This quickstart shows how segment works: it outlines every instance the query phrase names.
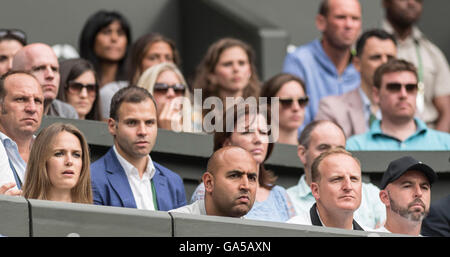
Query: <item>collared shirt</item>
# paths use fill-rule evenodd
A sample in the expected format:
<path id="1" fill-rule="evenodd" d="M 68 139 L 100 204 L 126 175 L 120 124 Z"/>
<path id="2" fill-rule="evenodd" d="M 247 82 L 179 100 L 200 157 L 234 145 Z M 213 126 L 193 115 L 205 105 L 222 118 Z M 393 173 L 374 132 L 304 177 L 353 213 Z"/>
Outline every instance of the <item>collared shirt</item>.
<path id="1" fill-rule="evenodd" d="M 11 178 L 10 181 L 7 181 L 4 183 L 11 182 L 17 183 L 14 178 L 12 168 L 11 170 L 9 160 L 14 167 L 14 168 L 22 184 L 24 183 L 26 167 L 26 163 L 20 155 L 16 142 L 14 141 L 6 135 L 0 132 L 0 138 L 2 145 L 0 148 L 0 156 L 1 162 L 0 167 L 2 168 L 2 172 L 6 172 L 10 174 L 10 175 L 1 176 Z M 4 184 L 2 180 L 2 182 L 0 182 L 0 186 Z M 35 136 L 33 136 L 34 141 Z"/>
<path id="2" fill-rule="evenodd" d="M 347 141 L 346 149 L 352 151 L 368 150 L 373 151 L 384 151 L 388 150 L 391 151 L 400 150 L 405 151 L 436 150 L 450 150 L 450 134 L 448 133 L 438 131 L 428 128 L 425 123 L 417 118 L 414 118 L 415 123 L 417 128 L 415 132 L 403 141 L 383 133 L 381 129 L 381 121 L 379 120 L 375 121 L 368 132 L 350 137 Z"/>
<path id="3" fill-rule="evenodd" d="M 149 155 L 146 169 L 143 174 L 142 179 L 139 175 L 138 169 L 130 163 L 119 154 L 115 146 L 113 146 L 114 151 L 119 161 L 125 172 L 133 194 L 136 203 L 137 209 L 155 210 L 153 199 L 153 195 L 151 181 L 155 173 L 155 168 L 153 164 L 152 160 Z"/>
<path id="4" fill-rule="evenodd" d="M 369 125 L 371 110 L 371 104 L 370 100 L 365 93 L 361 87 L 359 87 L 358 90 L 359 93 L 364 107 L 363 112 L 364 110 L 364 115 L 366 122 L 366 127 L 368 131 L 369 129 Z M 381 120 L 381 112 L 379 108 L 375 114 L 375 115 L 377 119 Z"/>
<path id="5" fill-rule="evenodd" d="M 397 39 L 397 57 L 412 62 L 418 68 L 418 72 L 422 73 L 424 86 L 424 111 L 417 113 L 421 119 L 427 123 L 434 122 L 438 119 L 438 112 L 433 103 L 433 99 L 438 96 L 450 95 L 450 71 L 448 62 L 445 56 L 439 48 L 426 38 L 426 36 L 419 30 L 417 26 L 413 26 L 411 35 L 404 40 Z M 391 25 L 387 20 L 383 20 L 381 25 L 386 31 L 395 35 L 394 30 Z M 417 98 L 420 99 L 420 94 Z M 422 71 L 420 70 L 422 66 Z"/>
<path id="6" fill-rule="evenodd" d="M 207 215 L 205 205 L 204 199 L 200 199 L 202 200 L 198 200 L 193 203 L 189 205 L 186 205 L 176 209 L 171 210 L 168 212 L 174 212 L 192 214 L 203 215 Z"/>
<path id="7" fill-rule="evenodd" d="M 388 230 L 388 229 L 383 226 L 380 227 L 376 229 L 371 230 L 371 231 L 376 232 L 392 233 L 392 232 Z M 420 234 L 418 236 L 422 237 L 424 236 Z"/>
<path id="8" fill-rule="evenodd" d="M 318 110 L 320 99 L 330 95 L 341 95 L 354 89 L 360 86 L 360 75 L 351 62 L 340 76 L 335 66 L 331 60 L 325 52 L 319 39 L 317 39 L 307 44 L 299 47 L 293 52 L 288 54 L 284 61 L 283 72 L 289 73 L 299 77 L 305 82 L 306 88 L 306 92 L 309 98 L 309 102 L 306 108 L 304 122 L 299 129 L 299 134 L 305 126 L 313 120 Z"/>
<path id="9" fill-rule="evenodd" d="M 361 195 L 362 195 L 360 207 L 354 212 L 354 219 L 362 226 L 370 228 L 375 228 L 378 224 L 382 224 L 386 218 L 385 207 L 379 198 L 379 189 L 374 185 L 370 183 L 362 183 L 362 190 Z M 305 179 L 305 175 L 302 175 L 297 185 L 286 190 L 294 206 L 297 215 L 309 216 L 309 210 L 315 202 L 315 199 L 310 188 L 307 184 Z"/>

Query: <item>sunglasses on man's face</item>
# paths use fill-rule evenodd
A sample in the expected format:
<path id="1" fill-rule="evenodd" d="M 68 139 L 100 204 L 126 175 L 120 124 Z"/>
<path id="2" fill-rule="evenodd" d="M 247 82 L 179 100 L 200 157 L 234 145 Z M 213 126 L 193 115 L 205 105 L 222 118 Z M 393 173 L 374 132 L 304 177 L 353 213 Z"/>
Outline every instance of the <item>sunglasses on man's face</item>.
<path id="1" fill-rule="evenodd" d="M 0 29 L 0 39 L 6 38 L 10 38 L 15 39 L 22 43 L 22 45 L 26 45 L 26 35 L 23 31 L 16 29 Z"/>
<path id="2" fill-rule="evenodd" d="M 68 83 L 68 89 L 69 93 L 76 94 L 80 94 L 84 87 L 85 88 L 86 88 L 88 94 L 91 96 L 95 95 L 97 85 L 95 84 L 84 84 L 77 82 L 73 81 Z"/>
<path id="3" fill-rule="evenodd" d="M 386 85 L 386 89 L 391 92 L 393 93 L 397 93 L 400 92 L 403 85 L 408 93 L 413 93 L 417 91 L 418 89 L 418 84 L 416 83 L 403 84 L 399 83 L 387 83 Z"/>
<path id="4" fill-rule="evenodd" d="M 171 88 L 178 94 L 184 94 L 186 89 L 186 86 L 183 84 L 179 84 L 169 85 L 165 83 L 155 83 L 153 90 L 156 92 L 165 93 Z"/>
<path id="5" fill-rule="evenodd" d="M 284 99 L 280 98 L 279 101 L 281 104 L 283 108 L 290 108 L 294 102 L 295 101 L 297 101 L 298 105 L 302 108 L 303 108 L 308 104 L 309 100 L 308 96 L 304 96 L 306 97 L 301 97 L 296 99 L 292 98 L 288 99 Z"/>

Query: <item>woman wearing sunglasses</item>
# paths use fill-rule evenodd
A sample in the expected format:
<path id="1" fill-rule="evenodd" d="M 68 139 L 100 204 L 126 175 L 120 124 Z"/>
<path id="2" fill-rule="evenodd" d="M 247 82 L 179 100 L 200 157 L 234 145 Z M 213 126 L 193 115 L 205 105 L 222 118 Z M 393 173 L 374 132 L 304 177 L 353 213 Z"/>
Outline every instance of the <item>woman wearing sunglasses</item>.
<path id="1" fill-rule="evenodd" d="M 274 146 L 273 139 L 269 130 L 270 112 L 269 110 L 265 116 L 258 106 L 246 105 L 235 105 L 229 108 L 223 114 L 221 123 L 223 132 L 216 131 L 214 134 L 214 151 L 226 146 L 238 146 L 250 152 L 255 160 L 258 164 L 258 186 L 256 194 L 256 199 L 252 208 L 245 216 L 245 218 L 269 221 L 284 222 L 296 215 L 291 201 L 284 188 L 275 184 L 277 177 L 270 171 L 265 169 L 264 162 L 269 158 Z M 191 198 L 191 203 L 204 198 L 205 190 L 204 184 L 202 182 L 194 192 Z M 256 109 L 256 114 L 251 111 Z"/>
<path id="2" fill-rule="evenodd" d="M 200 115 L 194 116 L 192 112 L 191 97 L 187 84 L 182 74 L 175 64 L 166 62 L 162 62 L 147 69 L 140 77 L 137 83 L 137 86 L 147 89 L 155 98 L 158 118 L 158 127 L 163 129 L 188 132 L 194 132 L 194 126 L 197 126 L 196 131 L 201 131 L 201 123 L 193 120 L 193 117 L 200 117 Z"/>
<path id="3" fill-rule="evenodd" d="M 305 87 L 304 82 L 296 76 L 289 74 L 283 73 L 276 75 L 267 81 L 263 86 L 261 92 L 261 97 L 268 97 L 267 102 L 270 103 L 270 97 L 279 97 L 279 136 L 277 142 L 280 143 L 297 145 L 298 133 L 298 129 L 302 124 L 304 120 L 305 108 L 308 103 L 308 98 Z"/>
<path id="4" fill-rule="evenodd" d="M 98 100 L 99 93 L 98 82 L 93 65 L 87 60 L 79 58 L 80 59 L 71 59 L 64 61 L 60 64 L 60 85 L 58 95 L 58 99 L 68 103 L 73 106 L 78 113 L 79 119 L 100 120 L 99 105 L 99 98 Z"/>

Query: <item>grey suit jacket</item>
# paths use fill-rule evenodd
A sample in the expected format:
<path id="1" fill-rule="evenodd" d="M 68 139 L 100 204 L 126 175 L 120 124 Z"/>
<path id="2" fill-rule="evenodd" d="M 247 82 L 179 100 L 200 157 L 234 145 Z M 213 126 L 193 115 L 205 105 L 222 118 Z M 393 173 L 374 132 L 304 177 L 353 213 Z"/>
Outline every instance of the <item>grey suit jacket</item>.
<path id="1" fill-rule="evenodd" d="M 61 101 L 57 99 L 54 99 L 51 104 L 47 115 L 52 116 L 58 116 L 64 118 L 78 119 L 79 118 L 78 114 L 72 105 L 69 104 Z"/>
<path id="2" fill-rule="evenodd" d="M 348 138 L 353 135 L 358 134 L 365 133 L 368 129 L 364 115 L 363 102 L 357 88 L 342 95 L 329 96 L 322 99 L 319 104 L 319 110 L 314 120 L 330 120 L 338 124 L 343 128 L 346 138 Z"/>

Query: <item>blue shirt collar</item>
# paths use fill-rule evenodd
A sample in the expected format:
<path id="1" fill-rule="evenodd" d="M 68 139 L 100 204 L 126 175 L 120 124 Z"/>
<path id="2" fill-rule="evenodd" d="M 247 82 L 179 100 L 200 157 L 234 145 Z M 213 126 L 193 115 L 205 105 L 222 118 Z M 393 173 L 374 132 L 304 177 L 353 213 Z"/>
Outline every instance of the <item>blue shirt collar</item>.
<path id="1" fill-rule="evenodd" d="M 375 121 L 374 121 L 370 129 L 370 132 L 372 137 L 378 135 L 387 136 L 389 135 L 384 134 L 381 129 L 381 120 L 377 120 Z M 420 133 L 425 133 L 428 129 L 427 125 L 422 121 L 419 119 L 415 117 L 414 120 L 417 127 L 416 132 L 409 137 L 407 138 L 413 137 Z"/>

